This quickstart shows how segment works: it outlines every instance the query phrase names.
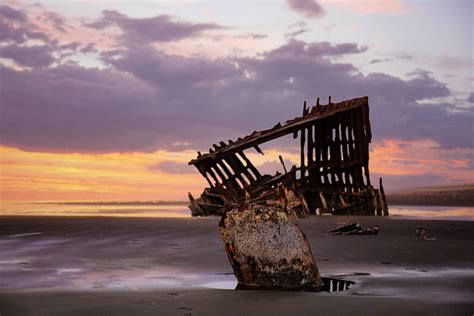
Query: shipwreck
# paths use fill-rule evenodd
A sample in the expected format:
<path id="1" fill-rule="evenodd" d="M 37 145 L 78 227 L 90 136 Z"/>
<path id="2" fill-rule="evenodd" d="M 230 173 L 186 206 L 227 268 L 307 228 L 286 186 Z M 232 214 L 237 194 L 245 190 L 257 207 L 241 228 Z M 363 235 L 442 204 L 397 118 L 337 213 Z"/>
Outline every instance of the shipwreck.
<path id="1" fill-rule="evenodd" d="M 369 171 L 369 146 L 372 136 L 369 114 L 369 106 L 368 97 L 364 97 L 333 103 L 330 96 L 328 104 L 320 104 L 319 98 L 314 106 L 309 106 L 304 102 L 303 115 L 286 121 L 284 124 L 278 123 L 273 128 L 254 132 L 247 136 L 226 142 L 222 141 L 210 148 L 208 154 L 199 152 L 197 157 L 188 163 L 195 166 L 210 185 L 196 200 L 189 192 L 190 203 L 189 207 L 193 216 L 222 215 L 242 202 L 269 206 L 283 203 L 294 210 L 298 216 L 315 215 L 373 215 L 384 216 L 389 214 L 381 178 L 379 182 L 379 189 L 375 189 L 371 183 Z M 253 149 L 263 155 L 260 145 L 287 135 L 293 135 L 294 140 L 299 138 L 300 153 L 301 157 L 299 166 L 294 166 L 288 170 L 284 164 L 281 155 L 280 160 L 283 165 L 284 173 L 277 173 L 273 175 L 261 174 L 245 154 L 244 150 Z"/>

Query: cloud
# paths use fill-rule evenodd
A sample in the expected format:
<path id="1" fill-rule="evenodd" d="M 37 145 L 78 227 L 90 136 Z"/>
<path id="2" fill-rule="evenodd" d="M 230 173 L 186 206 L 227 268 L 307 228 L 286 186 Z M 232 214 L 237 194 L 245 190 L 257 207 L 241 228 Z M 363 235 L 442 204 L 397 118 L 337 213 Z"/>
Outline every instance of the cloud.
<path id="1" fill-rule="evenodd" d="M 259 39 L 263 39 L 268 38 L 268 35 L 263 34 L 249 33 L 247 34 L 245 34 L 237 37 L 246 38 Z"/>
<path id="2" fill-rule="evenodd" d="M 30 40 L 39 40 L 45 42 L 49 42 L 49 36 L 43 32 L 38 30 L 36 27 L 29 22 L 27 15 L 24 11 L 15 9 L 4 5 L 0 7 L 0 41 L 7 43 L 16 43 L 20 44 Z"/>
<path id="3" fill-rule="evenodd" d="M 436 66 L 452 70 L 453 69 L 469 69 L 473 67 L 473 58 L 463 58 L 448 56 L 444 56 L 437 58 L 436 65 Z"/>
<path id="4" fill-rule="evenodd" d="M 330 0 L 330 4 L 339 6 L 346 9 L 359 14 L 375 14 L 382 13 L 399 14 L 404 13 L 409 10 L 404 3 L 400 0 L 388 0 L 366 1 L 359 1 L 337 0 Z"/>
<path id="5" fill-rule="evenodd" d="M 46 67 L 52 64 L 55 60 L 54 54 L 55 50 L 67 49 L 63 47 L 51 39 L 49 35 L 41 31 L 35 24 L 30 21 L 26 11 L 16 9 L 6 6 L 0 6 L 0 41 L 2 45 L 0 45 L 0 57 L 14 61 L 17 65 L 25 67 Z"/>
<path id="6" fill-rule="evenodd" d="M 404 182 L 410 186 L 416 186 L 425 184 L 423 183 L 415 183 L 412 185 L 408 180 L 419 181 L 429 181 L 426 176 L 431 174 L 441 177 L 437 179 L 431 179 L 436 183 L 446 182 L 453 183 L 457 183 L 465 181 L 472 181 L 474 174 L 472 167 L 474 160 L 474 147 L 468 148 L 456 148 L 450 149 L 444 148 L 438 143 L 428 138 L 412 140 L 390 139 L 385 138 L 381 141 L 377 139 L 371 147 L 370 158 L 372 180 L 376 181 L 379 176 L 387 177 L 394 180 L 393 185 Z"/>
<path id="7" fill-rule="evenodd" d="M 18 65 L 30 67 L 45 67 L 51 65 L 56 59 L 52 56 L 53 51 L 51 47 L 47 45 L 23 46 L 13 44 L 8 46 L 0 46 L 0 57 L 10 59 L 16 62 Z"/>
<path id="8" fill-rule="evenodd" d="M 465 107 L 460 112 L 457 102 L 466 105 L 466 96 L 461 100 L 453 98 L 448 87 L 427 69 L 416 69 L 403 78 L 378 72 L 364 72 L 341 55 L 358 54 L 362 61 L 369 47 L 355 43 L 304 42 L 292 38 L 278 47 L 261 51 L 261 40 L 267 35 L 248 32 L 228 34 L 212 31 L 226 29 L 213 23 L 192 23 L 164 15 L 143 19 L 130 18 L 116 11 L 105 11 L 101 18 L 85 26 L 57 15 L 34 14 L 0 5 L 0 57 L 13 61 L 18 67 L 0 66 L 0 144 L 26 150 L 25 155 L 36 155 L 39 151 L 56 153 L 37 164 L 42 166 L 51 161 L 70 160 L 89 155 L 101 163 L 120 157 L 121 162 L 109 169 L 115 175 L 118 166 L 135 165 L 131 160 L 138 155 L 148 156 L 140 165 L 143 173 L 170 179 L 182 183 L 194 174 L 196 183 L 202 179 L 186 162 L 198 150 L 204 151 L 219 140 L 235 139 L 254 130 L 272 127 L 277 122 L 300 115 L 303 99 L 313 103 L 316 97 L 321 97 L 324 104 L 330 94 L 334 102 L 363 95 L 369 96 L 374 142 L 371 147 L 371 176 L 384 176 L 386 188 L 435 183 L 451 183 L 472 177 L 474 141 L 472 137 L 473 107 Z M 282 142 L 261 146 L 267 155 L 256 157 L 249 153 L 252 161 L 264 158 L 257 163 L 260 169 L 272 173 L 281 167 L 276 156 L 270 159 L 272 149 L 288 158 L 287 167 L 298 161 L 298 147 L 288 147 L 294 142 Z M 229 43 L 232 38 L 232 46 L 247 51 L 258 51 L 256 55 L 224 51 L 215 57 L 199 48 L 208 41 L 216 51 Z M 188 155 L 177 159 L 168 156 L 156 161 L 156 150 L 183 152 Z M 295 37 L 307 28 L 306 22 L 301 21 L 289 27 Z M 73 60 L 81 60 L 84 55 L 102 68 L 85 67 Z M 396 151 L 376 150 L 384 142 L 386 149 L 390 139 L 397 139 Z M 443 58 L 446 65 L 459 66 L 459 60 Z M 390 60 L 381 56 L 368 62 L 374 64 Z M 389 58 L 414 59 L 412 55 L 394 55 Z M 155 194 L 156 182 L 150 182 L 150 194 Z M 112 181 L 105 188 L 117 194 Z M 105 187 L 101 184 L 87 189 L 91 192 Z M 467 101 L 474 104 L 474 93 L 470 93 Z M 71 191 L 76 185 L 75 180 L 71 180 Z M 117 153 L 103 156 L 95 153 Z M 129 185 L 119 193 L 127 192 Z M 96 172 L 102 177 L 104 170 Z"/>
<path id="9" fill-rule="evenodd" d="M 299 58 L 320 58 L 324 56 L 330 56 L 350 54 L 356 54 L 364 52 L 369 48 L 366 46 L 360 46 L 355 43 L 348 43 L 332 44 L 328 42 L 324 42 L 308 43 L 294 39 L 291 39 L 288 43 L 263 54 L 268 59 L 280 58 L 284 59 Z"/>
<path id="10" fill-rule="evenodd" d="M 300 20 L 302 21 L 300 21 L 290 24 L 288 28 L 299 28 L 297 29 L 305 28 L 308 24 L 307 22 Z"/>
<path id="11" fill-rule="evenodd" d="M 429 99 L 451 95 L 449 89 L 426 72 L 418 70 L 407 80 L 381 73 L 361 74 L 353 64 L 333 62 L 326 57 L 330 56 L 364 52 L 367 48 L 351 43 L 332 44 L 326 43 L 307 43 L 293 40 L 286 44 L 255 57 L 208 60 L 204 57 L 186 57 L 166 54 L 148 46 L 133 46 L 108 52 L 102 55 L 109 68 L 102 70 L 65 64 L 50 68 L 23 72 L 1 67 L 1 78 L 10 78 L 3 81 L 1 126 L 2 142 L 7 145 L 30 149 L 85 152 L 144 151 L 159 148 L 173 148 L 172 144 L 179 142 L 187 145 L 183 147 L 203 150 L 216 141 L 236 138 L 255 129 L 269 128 L 278 122 L 300 114 L 302 101 L 309 98 L 332 95 L 334 101 L 365 95 L 370 96 L 372 124 L 376 138 L 397 137 L 403 139 L 433 138 L 445 147 L 471 147 L 472 113 L 451 113 L 452 104 L 430 104 Z"/>
<path id="12" fill-rule="evenodd" d="M 467 100 L 468 102 L 473 103 L 474 103 L 474 92 L 471 92 Z"/>
<path id="13" fill-rule="evenodd" d="M 365 95 L 370 97 L 372 122 L 375 136 L 381 139 L 392 137 L 410 140 L 421 138 L 432 138 L 444 147 L 472 147 L 472 110 L 455 113 L 453 104 L 429 103 L 431 99 L 449 96 L 451 92 L 445 84 L 433 78 L 430 72 L 417 69 L 406 80 L 381 73 L 362 74 L 356 66 L 350 63 L 336 62 L 333 57 L 364 53 L 369 48 L 353 43 L 306 42 L 293 39 L 281 46 L 250 57 L 227 56 L 213 59 L 200 55 L 180 56 L 162 51 L 151 44 L 157 41 L 179 41 L 184 38 L 201 36 L 203 32 L 221 28 L 213 23 L 191 23 L 164 16 L 142 19 L 130 18 L 116 11 L 105 11 L 99 20 L 89 23 L 89 27 L 101 30 L 113 26 L 120 28 L 120 44 L 109 50 L 98 47 L 96 42 L 60 42 L 37 30 L 22 11 L 2 10 L 7 29 L 0 29 L 0 35 L 10 39 L 0 50 L 1 56 L 30 69 L 21 71 L 1 66 L 2 94 L 0 131 L 3 144 L 30 150 L 44 150 L 70 152 L 96 152 L 147 151 L 157 149 L 176 149 L 172 144 L 181 143 L 180 149 L 189 148 L 203 150 L 216 141 L 234 139 L 255 129 L 263 129 L 300 114 L 302 101 L 309 98 L 332 96 L 334 101 Z M 69 62 L 64 56 L 91 53 L 99 55 L 106 69 L 88 68 Z M 33 44 L 29 40 L 37 36 L 44 37 L 44 44 Z"/>
<path id="14" fill-rule="evenodd" d="M 296 12 L 297 12 L 309 18 L 314 18 L 323 16 L 326 12 L 324 10 L 316 0 L 287 0 L 287 3 L 290 8 Z"/>
<path id="15" fill-rule="evenodd" d="M 80 49 L 80 52 L 85 54 L 90 53 L 97 53 L 98 51 L 94 43 L 88 43 Z"/>
<path id="16" fill-rule="evenodd" d="M 374 59 L 370 61 L 369 64 L 376 64 L 386 62 L 391 61 L 391 59 Z"/>
<path id="17" fill-rule="evenodd" d="M 95 151 L 106 152 L 143 150 L 159 139 L 158 135 L 166 132 L 160 128 L 161 123 L 152 103 L 155 97 L 154 91 L 141 81 L 129 75 L 113 70 L 88 69 L 71 65 L 63 65 L 50 69 L 35 69 L 28 71 L 17 71 L 3 67 L 0 68 L 0 78 L 9 78 L 2 81 L 1 126 L 2 143 L 30 150 L 42 150 L 72 152 L 91 152 Z"/>
<path id="18" fill-rule="evenodd" d="M 17 21 L 26 22 L 27 20 L 27 16 L 23 11 L 15 9 L 5 5 L 0 5 L 0 16 L 4 19 L 10 20 L 13 21 Z"/>
<path id="19" fill-rule="evenodd" d="M 55 29 L 61 32 L 66 32 L 66 30 L 69 26 L 65 19 L 65 18 L 54 12 L 48 11 L 44 11 L 39 17 L 40 20 L 47 23 L 51 23 Z"/>
<path id="20" fill-rule="evenodd" d="M 292 38 L 305 33 L 310 32 L 310 30 L 308 29 L 303 28 L 301 29 L 297 29 L 297 30 L 286 33 L 285 36 L 287 38 Z"/>
<path id="21" fill-rule="evenodd" d="M 106 10 L 102 12 L 102 17 L 98 20 L 94 22 L 85 24 L 89 27 L 102 30 L 114 26 L 118 27 L 122 32 L 120 38 L 123 42 L 127 43 L 144 44 L 154 42 L 166 42 L 179 40 L 191 37 L 199 36 L 206 31 L 221 29 L 222 27 L 213 23 L 195 23 L 179 21 L 168 15 L 161 15 L 149 18 L 131 18 L 117 11 L 111 10 Z"/>
<path id="22" fill-rule="evenodd" d="M 195 170 L 194 167 L 188 165 L 187 163 L 171 161 L 166 161 L 150 166 L 150 170 L 156 171 L 160 171 L 171 174 L 195 174 Z"/>
<path id="23" fill-rule="evenodd" d="M 161 151 L 142 153 L 116 153 L 106 154 L 84 153 L 60 153 L 23 151 L 15 148 L 0 146 L 0 164 L 2 168 L 0 175 L 0 182 L 10 184 L 0 186 L 0 194 L 2 201 L 11 200 L 81 201 L 86 197 L 90 200 L 101 201 L 152 200 L 163 199 L 184 200 L 188 191 L 196 195 L 200 194 L 207 181 L 197 172 L 182 174 L 176 173 L 172 174 L 150 169 L 150 165 L 166 161 L 173 161 L 186 166 L 190 158 L 194 156 L 194 152 L 182 152 Z"/>
<path id="24" fill-rule="evenodd" d="M 377 183 L 379 178 L 382 177 L 386 191 L 390 192 L 402 188 L 423 186 L 435 184 L 453 184 L 473 181 L 474 173 L 472 167 L 474 160 L 474 147 L 468 148 L 449 149 L 443 148 L 439 143 L 427 138 L 408 141 L 407 140 L 391 139 L 377 140 L 372 144 L 370 154 L 370 161 L 371 177 L 372 183 Z"/>
<path id="25" fill-rule="evenodd" d="M 428 173 L 412 175 L 391 175 L 383 174 L 371 173 L 371 180 L 373 184 L 377 184 L 376 186 L 378 187 L 378 180 L 381 176 L 383 180 L 383 185 L 385 189 L 388 193 L 401 189 L 412 188 L 426 186 L 435 184 L 439 185 L 444 184 L 452 184 L 449 180 L 440 175 L 432 173 Z"/>
<path id="26" fill-rule="evenodd" d="M 23 68 L 44 68 L 59 63 L 63 62 L 65 58 L 80 53 L 85 54 L 98 52 L 95 47 L 95 43 L 72 41 L 65 42 L 57 39 L 52 29 L 59 31 L 61 33 L 67 33 L 66 30 L 71 28 L 64 18 L 56 13 L 44 10 L 40 5 L 35 5 L 35 8 L 39 8 L 40 12 L 36 14 L 22 10 L 15 9 L 7 6 L 0 6 L 0 57 L 11 61 Z"/>
<path id="27" fill-rule="evenodd" d="M 413 60 L 415 57 L 409 54 L 397 54 L 393 57 L 403 60 Z"/>
<path id="28" fill-rule="evenodd" d="M 171 104 L 175 100 L 185 100 L 185 98 L 192 98 L 192 94 L 195 93 L 194 99 L 199 101 L 200 95 L 206 96 L 221 88 L 218 83 L 221 81 L 233 81 L 238 75 L 238 73 L 229 61 L 221 60 L 211 60 L 201 57 L 194 57 L 188 58 L 180 56 L 165 54 L 152 48 L 143 47 L 139 49 L 131 49 L 119 51 L 117 55 L 104 55 L 105 60 L 119 70 L 132 74 L 134 76 L 143 80 L 153 87 L 163 96 L 173 97 L 168 99 Z M 176 108 L 174 104 L 172 107 L 179 113 L 179 108 Z M 189 105 L 183 104 L 183 107 L 187 110 Z"/>

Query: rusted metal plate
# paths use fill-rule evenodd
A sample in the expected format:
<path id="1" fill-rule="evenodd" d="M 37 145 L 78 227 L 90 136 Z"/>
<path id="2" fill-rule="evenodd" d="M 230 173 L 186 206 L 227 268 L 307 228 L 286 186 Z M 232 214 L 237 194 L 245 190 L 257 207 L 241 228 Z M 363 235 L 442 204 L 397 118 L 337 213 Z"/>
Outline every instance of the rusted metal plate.
<path id="1" fill-rule="evenodd" d="M 242 204 L 231 210 L 222 217 L 219 227 L 219 231 L 224 242 L 228 257 L 239 283 L 238 288 L 247 289 L 294 290 L 320 291 L 323 285 L 322 280 L 308 242 L 298 223 L 298 219 L 294 212 L 285 207 L 275 206 L 261 206 L 254 204 Z"/>

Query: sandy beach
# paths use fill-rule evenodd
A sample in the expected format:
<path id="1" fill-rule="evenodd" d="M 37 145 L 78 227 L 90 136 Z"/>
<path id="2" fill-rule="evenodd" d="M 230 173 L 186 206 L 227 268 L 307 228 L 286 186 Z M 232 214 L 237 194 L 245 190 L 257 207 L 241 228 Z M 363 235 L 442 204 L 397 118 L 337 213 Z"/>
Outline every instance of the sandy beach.
<path id="1" fill-rule="evenodd" d="M 471 315 L 474 310 L 474 250 L 473 221 L 410 220 L 393 217 L 312 217 L 301 220 L 301 225 L 309 240 L 322 275 L 342 278 L 357 282 L 348 291 L 333 293 L 278 292 L 266 291 L 233 291 L 236 283 L 216 226 L 219 218 L 146 218 L 80 217 L 72 221 L 62 217 L 5 217 L 0 217 L 0 315 L 8 315 L 173 315 L 311 315 L 317 312 L 323 314 L 355 315 L 382 314 Z M 343 223 L 360 222 L 363 227 L 378 224 L 381 232 L 381 236 L 333 236 L 326 233 Z M 414 228 L 423 225 L 432 240 L 421 241 L 414 238 Z"/>

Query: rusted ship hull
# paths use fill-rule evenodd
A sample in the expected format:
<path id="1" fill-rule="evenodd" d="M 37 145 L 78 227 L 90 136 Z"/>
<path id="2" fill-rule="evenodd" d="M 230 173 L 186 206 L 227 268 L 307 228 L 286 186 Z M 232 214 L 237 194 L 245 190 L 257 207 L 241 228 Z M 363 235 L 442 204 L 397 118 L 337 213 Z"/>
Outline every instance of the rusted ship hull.
<path id="1" fill-rule="evenodd" d="M 284 190 L 289 203 L 299 216 L 331 214 L 336 215 L 389 215 L 381 178 L 378 190 L 372 186 L 369 173 L 369 146 L 372 137 L 369 116 L 368 96 L 337 103 L 319 104 L 319 99 L 314 107 L 307 107 L 305 102 L 302 116 L 287 121 L 283 124 L 279 123 L 270 129 L 256 132 L 235 141 L 221 142 L 215 145 L 205 154 L 198 153 L 198 157 L 188 164 L 195 166 L 210 184 L 197 200 L 190 194 L 190 208 L 193 216 L 221 215 L 236 204 L 245 200 L 264 205 L 280 204 L 281 195 L 277 190 Z M 300 165 L 287 170 L 282 174 L 262 175 L 245 154 L 244 150 L 253 149 L 263 154 L 259 145 L 278 138 L 292 134 L 295 139 L 299 138 L 301 156 Z"/>

